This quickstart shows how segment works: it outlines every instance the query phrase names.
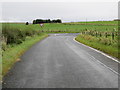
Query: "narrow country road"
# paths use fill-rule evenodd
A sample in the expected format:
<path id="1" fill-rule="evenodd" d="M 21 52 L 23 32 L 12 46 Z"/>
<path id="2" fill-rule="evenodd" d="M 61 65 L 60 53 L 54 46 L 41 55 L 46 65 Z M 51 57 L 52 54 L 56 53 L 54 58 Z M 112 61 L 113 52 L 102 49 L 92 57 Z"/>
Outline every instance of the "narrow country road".
<path id="1" fill-rule="evenodd" d="M 21 61 L 16 63 L 9 73 L 5 76 L 3 86 L 3 88 L 118 88 L 118 73 L 114 73 L 118 71 L 118 63 L 107 57 L 85 46 L 74 41 L 73 38 L 77 35 L 75 34 L 51 34 L 50 36 L 40 42 L 36 44 L 27 51 L 25 53 L 22 57 L 21 55 Z"/>

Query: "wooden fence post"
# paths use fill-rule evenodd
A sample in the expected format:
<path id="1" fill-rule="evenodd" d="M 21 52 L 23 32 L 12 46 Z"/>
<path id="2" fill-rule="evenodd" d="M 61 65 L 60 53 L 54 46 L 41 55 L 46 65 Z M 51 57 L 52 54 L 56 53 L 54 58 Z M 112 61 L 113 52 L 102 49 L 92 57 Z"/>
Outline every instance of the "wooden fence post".
<path id="1" fill-rule="evenodd" d="M 102 37 L 101 31 L 100 33 L 100 37 Z"/>
<path id="2" fill-rule="evenodd" d="M 114 40 L 114 32 L 112 32 L 112 40 Z"/>
<path id="3" fill-rule="evenodd" d="M 97 38 L 97 34 L 98 34 L 96 31 L 96 36 Z"/>
<path id="4" fill-rule="evenodd" d="M 107 31 L 105 34 L 106 39 L 108 35 L 107 36 Z"/>

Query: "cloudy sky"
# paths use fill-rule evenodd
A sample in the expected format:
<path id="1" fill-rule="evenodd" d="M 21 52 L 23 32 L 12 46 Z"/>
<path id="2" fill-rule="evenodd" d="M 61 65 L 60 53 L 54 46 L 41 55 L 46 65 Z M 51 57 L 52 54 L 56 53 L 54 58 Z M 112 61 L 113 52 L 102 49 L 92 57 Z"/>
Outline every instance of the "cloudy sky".
<path id="1" fill-rule="evenodd" d="M 57 2 L 53 1 L 51 2 L 45 1 L 47 2 L 26 2 L 14 2 L 16 1 L 10 2 L 2 2 L 2 4 L 0 6 L 2 10 L 2 18 L 0 18 L 1 21 L 12 22 L 24 22 L 28 21 L 29 22 L 33 22 L 31 21 L 38 18 L 43 19 L 61 19 L 65 22 L 70 22 L 75 21 L 73 22 L 80 21 L 89 21 L 108 20 L 112 20 L 118 18 L 118 3 L 117 1 L 103 2 L 106 0 L 99 2 L 91 1 L 93 2 L 74 2 L 76 1 Z"/>

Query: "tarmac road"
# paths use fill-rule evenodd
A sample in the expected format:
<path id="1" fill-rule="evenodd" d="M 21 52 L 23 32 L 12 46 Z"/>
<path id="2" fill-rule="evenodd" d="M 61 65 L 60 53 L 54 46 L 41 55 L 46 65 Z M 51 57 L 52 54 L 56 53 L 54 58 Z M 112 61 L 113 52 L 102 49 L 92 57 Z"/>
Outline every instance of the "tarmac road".
<path id="1" fill-rule="evenodd" d="M 21 61 L 16 63 L 9 73 L 5 76 L 3 84 L 3 88 L 118 88 L 118 76 L 119 75 L 114 72 L 118 72 L 118 63 L 107 57 L 81 44 L 79 44 L 72 39 L 78 34 L 51 34 L 50 36 L 40 42 L 39 42 L 33 46 L 21 56 Z"/>

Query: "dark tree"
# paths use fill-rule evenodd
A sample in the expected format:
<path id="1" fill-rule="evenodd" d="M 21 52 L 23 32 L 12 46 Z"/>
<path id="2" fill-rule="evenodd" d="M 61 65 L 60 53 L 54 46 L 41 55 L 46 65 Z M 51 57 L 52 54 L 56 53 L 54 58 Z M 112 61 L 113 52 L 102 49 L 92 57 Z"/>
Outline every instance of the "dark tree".
<path id="1" fill-rule="evenodd" d="M 51 23 L 51 20 L 50 19 L 46 20 L 49 22 L 47 23 Z"/>
<path id="2" fill-rule="evenodd" d="M 33 24 L 36 24 L 36 20 L 33 20 Z"/>
<path id="3" fill-rule="evenodd" d="M 59 19 L 55 20 L 49 20 L 51 19 L 46 20 L 40 19 L 35 19 L 37 20 L 33 20 L 33 24 L 37 24 L 44 23 L 61 23 L 63 22 Z"/>
<path id="4" fill-rule="evenodd" d="M 27 23 L 26 21 L 26 25 L 29 25 L 28 21 Z"/>
<path id="5" fill-rule="evenodd" d="M 63 22 L 59 19 L 57 19 L 56 21 L 57 23 L 61 23 Z"/>

